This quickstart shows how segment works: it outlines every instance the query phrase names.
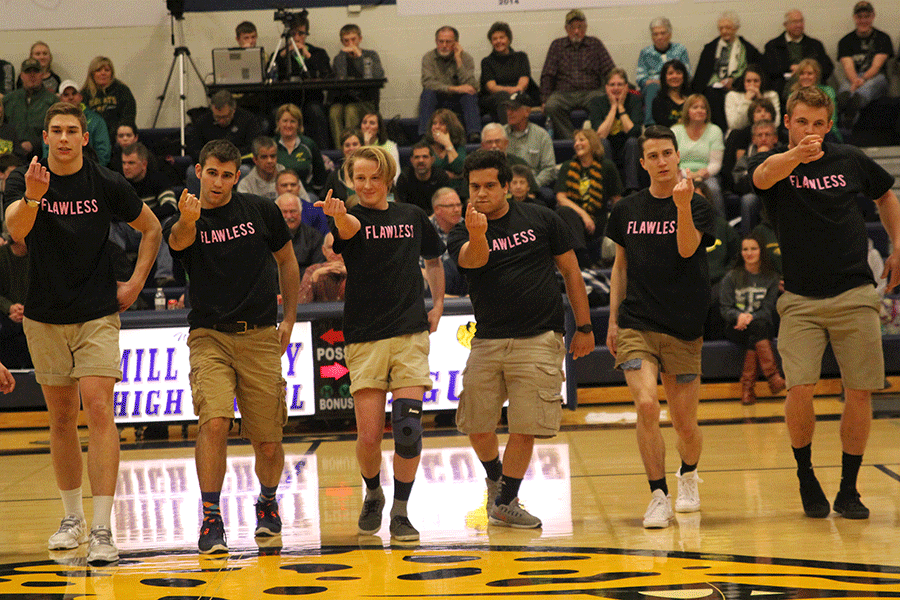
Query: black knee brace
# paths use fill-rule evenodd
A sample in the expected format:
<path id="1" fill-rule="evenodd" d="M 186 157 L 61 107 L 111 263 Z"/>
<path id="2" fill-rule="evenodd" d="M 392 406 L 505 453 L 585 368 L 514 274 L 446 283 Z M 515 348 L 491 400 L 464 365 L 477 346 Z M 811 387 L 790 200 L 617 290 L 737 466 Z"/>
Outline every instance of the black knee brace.
<path id="1" fill-rule="evenodd" d="M 420 455 L 422 447 L 422 427 L 421 420 L 423 403 L 422 399 L 394 398 L 392 402 L 392 432 L 395 444 L 395 451 L 401 458 L 414 458 Z"/>

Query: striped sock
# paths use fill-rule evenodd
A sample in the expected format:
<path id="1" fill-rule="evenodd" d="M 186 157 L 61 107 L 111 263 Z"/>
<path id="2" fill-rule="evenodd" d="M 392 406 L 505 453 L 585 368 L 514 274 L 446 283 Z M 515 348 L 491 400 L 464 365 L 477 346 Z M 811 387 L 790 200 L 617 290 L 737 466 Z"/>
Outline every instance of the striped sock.
<path id="1" fill-rule="evenodd" d="M 201 496 L 203 509 L 204 518 L 215 515 L 221 516 L 220 505 L 220 498 L 221 492 L 217 491 L 215 492 L 201 492 Z"/>

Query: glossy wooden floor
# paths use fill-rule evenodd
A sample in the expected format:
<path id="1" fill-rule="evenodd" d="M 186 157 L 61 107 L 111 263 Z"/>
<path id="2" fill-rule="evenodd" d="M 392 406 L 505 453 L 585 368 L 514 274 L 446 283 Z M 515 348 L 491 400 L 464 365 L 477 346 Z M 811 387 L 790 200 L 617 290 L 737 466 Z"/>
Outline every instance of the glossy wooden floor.
<path id="1" fill-rule="evenodd" d="M 646 531 L 640 522 L 650 496 L 636 447 L 632 409 L 627 406 L 589 406 L 567 414 L 564 430 L 556 439 L 539 442 L 520 495 L 527 508 L 544 520 L 543 530 L 521 531 L 486 526 L 483 470 L 464 438 L 450 430 L 430 429 L 410 504 L 410 517 L 421 533 L 420 545 L 392 547 L 386 527 L 376 536 L 360 538 L 354 529 L 362 497 L 351 434 L 293 434 L 286 443 L 287 461 L 279 492 L 284 534 L 261 548 L 252 538 L 257 489 L 250 446 L 232 443 L 222 505 L 231 553 L 227 558 L 198 557 L 195 546 L 200 513 L 191 439 L 181 442 L 174 426 L 170 443 L 133 444 L 133 433 L 126 429 L 114 517 L 115 536 L 123 558 L 118 565 L 93 569 L 84 564 L 85 547 L 67 554 L 46 551 L 46 539 L 58 525 L 61 509 L 46 448 L 47 430 L 0 431 L 0 599 L 42 600 L 86 597 L 134 599 L 356 598 L 600 597 L 622 600 L 723 598 L 728 599 L 849 598 L 900 597 L 900 449 L 900 419 L 876 418 L 860 476 L 860 490 L 873 515 L 866 521 L 847 521 L 834 514 L 821 521 L 803 517 L 780 402 L 776 399 L 745 408 L 733 401 L 702 403 L 704 451 L 700 465 L 702 512 L 680 516 L 668 530 Z M 816 400 L 819 415 L 813 457 L 817 473 L 829 497 L 835 495 L 840 477 L 839 402 L 834 397 Z M 672 428 L 667 428 L 669 483 L 675 496 L 677 459 Z M 389 484 L 389 452 L 385 452 L 384 476 Z"/>

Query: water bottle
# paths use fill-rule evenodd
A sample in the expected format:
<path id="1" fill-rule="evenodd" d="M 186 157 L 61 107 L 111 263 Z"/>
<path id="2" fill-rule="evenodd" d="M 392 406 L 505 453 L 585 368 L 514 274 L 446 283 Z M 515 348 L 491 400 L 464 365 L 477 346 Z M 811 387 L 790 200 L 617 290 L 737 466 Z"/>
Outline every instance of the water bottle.
<path id="1" fill-rule="evenodd" d="M 158 287 L 156 291 L 154 303 L 155 305 L 155 310 L 166 310 L 166 298 L 162 287 Z"/>
<path id="2" fill-rule="evenodd" d="M 373 59 L 369 56 L 363 56 L 363 77 L 367 79 L 373 79 Z"/>
<path id="3" fill-rule="evenodd" d="M 551 119 L 548 117 L 546 120 L 545 124 L 545 128 L 551 140 L 551 142 L 554 138 L 554 132 Z"/>

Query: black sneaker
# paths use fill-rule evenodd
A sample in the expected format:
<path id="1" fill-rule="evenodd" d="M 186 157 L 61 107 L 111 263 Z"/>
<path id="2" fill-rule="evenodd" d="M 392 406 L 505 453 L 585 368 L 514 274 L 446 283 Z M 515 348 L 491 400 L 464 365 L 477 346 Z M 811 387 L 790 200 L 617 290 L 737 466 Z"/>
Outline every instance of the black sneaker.
<path id="1" fill-rule="evenodd" d="M 396 515 L 391 518 L 389 527 L 392 539 L 405 542 L 416 541 L 420 539 L 419 533 L 411 523 L 406 515 Z"/>
<path id="2" fill-rule="evenodd" d="M 198 547 L 201 554 L 222 554 L 228 552 L 225 536 L 224 525 L 222 518 L 220 514 L 214 514 L 205 516 L 201 526 Z"/>
<path id="3" fill-rule="evenodd" d="M 817 479 L 813 475 L 810 479 L 800 480 L 800 493 L 804 511 L 807 517 L 814 518 L 826 518 L 830 512 L 830 505 Z"/>
<path id="4" fill-rule="evenodd" d="M 839 492 L 833 504 L 834 510 L 846 519 L 860 520 L 869 518 L 870 511 L 860 500 L 860 494 L 855 490 L 850 492 L 840 491 Z"/>
<path id="5" fill-rule="evenodd" d="M 358 533 L 361 535 L 373 535 L 378 532 L 381 527 L 383 509 L 385 505 L 385 498 L 381 487 L 369 491 L 368 489 L 358 521 Z"/>
<path id="6" fill-rule="evenodd" d="M 255 531 L 255 535 L 268 537 L 277 535 L 281 532 L 282 524 L 279 514 L 277 501 L 274 498 L 270 500 L 260 498 L 255 505 L 257 520 L 257 526 Z"/>

